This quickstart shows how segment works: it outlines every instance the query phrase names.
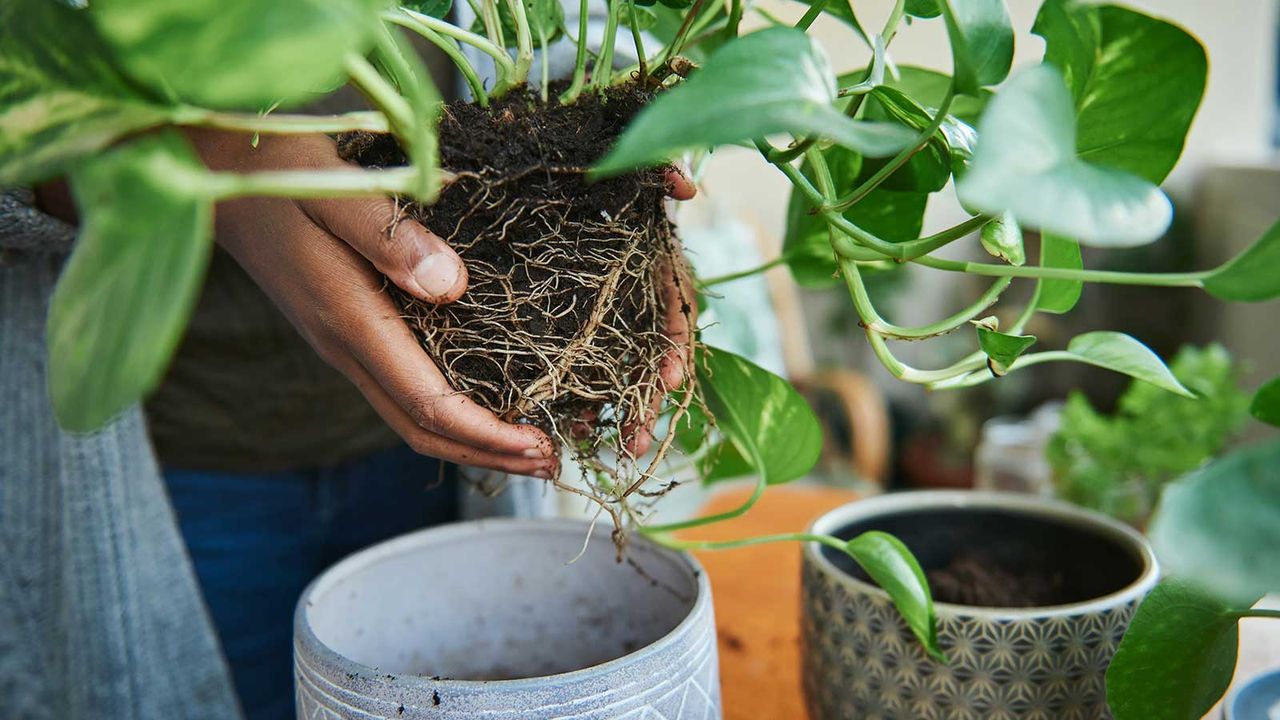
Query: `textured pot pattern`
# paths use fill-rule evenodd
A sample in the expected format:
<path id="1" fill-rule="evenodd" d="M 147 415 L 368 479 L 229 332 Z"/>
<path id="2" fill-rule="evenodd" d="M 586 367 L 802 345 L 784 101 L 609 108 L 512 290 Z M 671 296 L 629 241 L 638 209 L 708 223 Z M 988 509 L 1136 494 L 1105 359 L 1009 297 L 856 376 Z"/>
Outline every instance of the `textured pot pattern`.
<path id="1" fill-rule="evenodd" d="M 297 710 L 299 719 L 546 720 L 717 720 L 721 717 L 714 617 L 707 580 L 693 558 L 634 541 L 628 552 L 661 581 L 654 585 L 627 565 L 616 565 L 607 532 L 597 532 L 583 557 L 566 566 L 581 548 L 588 526 L 572 521 L 483 520 L 419 532 L 363 551 L 333 567 L 304 593 L 295 616 L 295 671 Z M 659 630 L 662 635 L 632 649 L 630 638 L 618 646 L 631 651 L 577 670 L 578 653 L 611 655 L 621 636 L 640 638 Z M 483 677 L 483 666 L 505 667 L 519 680 L 452 679 L 425 675 L 434 670 L 462 677 Z M 412 603 L 385 602 L 388 594 L 411 593 Z M 525 677 L 528 667 L 556 669 L 544 675 Z M 467 614 L 476 605 L 487 606 L 479 620 Z M 478 577 L 470 586 L 457 582 L 469 571 Z M 458 564 L 455 574 L 437 570 L 442 564 Z M 436 583 L 415 580 L 435 575 Z M 514 589 L 502 591 L 509 577 Z"/>
<path id="2" fill-rule="evenodd" d="M 802 633 L 805 693 L 812 720 L 1095 720 L 1111 718 L 1105 702 L 1105 671 L 1139 603 L 1157 579 L 1153 558 L 1140 578 L 1123 592 L 1091 602 L 1040 609 L 986 609 L 937 604 L 939 642 L 949 661 L 944 664 L 927 656 L 883 591 L 846 574 L 820 558 L 817 549 L 806 548 L 802 576 Z M 1137 548 L 1149 554 L 1137 533 L 1127 533 Z M 950 496 L 954 493 L 912 493 L 922 496 Z M 1109 529 L 1125 532 L 1108 521 Z"/>

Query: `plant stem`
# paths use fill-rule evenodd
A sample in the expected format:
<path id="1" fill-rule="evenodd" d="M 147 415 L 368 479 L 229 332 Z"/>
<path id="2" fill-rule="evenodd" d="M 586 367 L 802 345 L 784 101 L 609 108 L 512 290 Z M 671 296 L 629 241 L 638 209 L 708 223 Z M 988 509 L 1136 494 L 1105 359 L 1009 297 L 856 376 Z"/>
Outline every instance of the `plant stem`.
<path id="1" fill-rule="evenodd" d="M 568 104 L 573 102 L 581 92 L 585 84 L 587 48 L 588 13 L 588 0 L 580 0 L 579 7 L 578 38 L 577 38 L 575 66 L 570 86 L 562 93 L 559 99 L 562 104 Z"/>
<path id="2" fill-rule="evenodd" d="M 1143 273 L 1029 266 L 1015 266 L 947 260 L 922 255 L 911 260 L 926 267 L 952 272 L 958 272 L 995 277 L 1034 278 L 1070 280 L 1114 284 L 1172 287 L 1203 287 L 1203 280 L 1212 274 L 1213 270 L 1182 273 Z"/>
<path id="3" fill-rule="evenodd" d="M 549 92 L 549 64 L 550 58 L 548 52 L 548 44 L 546 34 L 541 24 L 539 24 L 538 31 L 539 46 L 541 54 L 540 71 L 540 95 L 541 99 L 544 104 L 548 102 Z"/>
<path id="4" fill-rule="evenodd" d="M 806 32 L 826 7 L 828 0 L 816 0 L 810 4 L 809 8 L 801 18 L 794 26 L 795 28 Z"/>
<path id="5" fill-rule="evenodd" d="M 442 100 L 430 77 L 431 73 L 402 35 L 394 34 L 389 26 L 383 25 L 376 39 L 374 55 L 382 64 L 396 84 L 408 110 L 406 118 L 388 113 L 389 121 L 409 160 L 410 167 L 416 171 L 418 179 L 410 194 L 422 202 L 433 202 L 439 190 L 437 139 L 435 128 Z M 370 78 L 357 83 L 362 90 L 368 91 Z"/>
<path id="6" fill-rule="evenodd" d="M 384 133 L 390 131 L 386 116 L 376 111 L 362 111 L 331 115 L 278 114 L 268 115 L 214 111 L 196 107 L 187 106 L 177 109 L 171 120 L 178 125 L 270 134 L 294 134 L 335 133 L 356 130 Z"/>
<path id="7" fill-rule="evenodd" d="M 788 533 L 721 541 L 680 540 L 661 534 L 649 534 L 642 528 L 641 532 L 652 541 L 665 547 L 679 551 L 698 550 L 724 550 L 778 542 L 817 542 L 844 552 L 846 543 L 832 536 L 807 533 Z"/>
<path id="8" fill-rule="evenodd" d="M 998 278 L 975 302 L 949 317 L 931 324 L 914 327 L 905 327 L 892 324 L 879 317 L 867 327 L 889 339 L 922 339 L 948 333 L 976 318 L 993 305 L 1012 282 L 1012 278 Z M 854 261 L 846 261 L 841 262 L 841 267 Z"/>
<path id="9" fill-rule="evenodd" d="M 592 69 L 592 86 L 598 90 L 602 90 L 608 87 L 612 79 L 614 47 L 615 45 L 621 0 L 607 0 L 607 15 L 606 26 L 600 52 Z"/>
<path id="10" fill-rule="evenodd" d="M 725 41 L 731 40 L 739 35 L 739 30 L 743 12 L 743 0 L 730 0 L 730 6 L 727 23 L 724 29 Z M 827 0 L 817 0 L 823 4 Z"/>
<path id="11" fill-rule="evenodd" d="M 1276 609 L 1268 609 L 1259 608 L 1255 609 L 1249 609 L 1236 613 L 1237 617 L 1242 618 L 1267 618 L 1280 619 L 1280 610 Z"/>
<path id="12" fill-rule="evenodd" d="M 687 12 L 676 34 L 663 51 L 659 65 L 665 65 L 683 49 L 685 41 L 706 0 L 696 0 Z"/>
<path id="13" fill-rule="evenodd" d="M 409 27 L 442 50 L 451 60 L 467 82 L 468 86 L 477 102 L 482 107 L 487 107 L 489 103 L 489 97 L 477 72 L 472 64 L 461 50 L 459 43 L 455 39 L 446 37 L 426 26 Z"/>
<path id="14" fill-rule="evenodd" d="M 392 127 L 401 126 L 410 126 L 413 122 L 413 113 L 409 105 L 383 77 L 370 62 L 361 55 L 352 55 L 347 60 L 346 69 L 353 82 L 367 97 L 385 113 Z"/>
<path id="15" fill-rule="evenodd" d="M 418 175 L 415 169 L 406 167 L 381 170 L 268 171 L 243 174 L 229 173 L 211 173 L 210 193 L 215 201 L 247 196 L 305 198 L 337 198 L 353 196 L 383 196 L 411 193 Z M 442 180 L 447 183 L 452 175 L 442 172 Z"/>
<path id="16" fill-rule="evenodd" d="M 767 483 L 763 473 L 759 473 L 752 494 L 741 506 L 718 514 L 671 523 L 642 527 L 639 532 L 647 536 L 657 535 L 715 523 L 738 517 L 746 513 L 758 500 L 765 490 Z M 758 468 L 763 465 L 754 465 Z"/>
<path id="17" fill-rule="evenodd" d="M 505 41 L 497 0 L 480 0 L 481 6 L 481 18 L 490 42 L 498 48 L 506 48 Z"/>
<path id="18" fill-rule="evenodd" d="M 733 281 L 762 273 L 774 267 L 784 264 L 787 260 L 785 256 L 781 256 L 755 267 L 749 269 L 721 275 L 701 280 L 700 283 L 703 287 L 710 287 L 716 285 Z"/>
<path id="19" fill-rule="evenodd" d="M 527 79 L 532 64 L 533 56 L 532 41 L 524 0 L 506 0 L 512 12 L 516 32 L 517 52 L 516 56 L 514 84 L 523 84 Z"/>
<path id="20" fill-rule="evenodd" d="M 642 33 L 639 28 L 637 20 L 636 8 L 634 0 L 627 0 L 627 3 L 631 18 L 630 28 L 632 33 L 634 45 L 638 60 L 639 72 L 639 76 L 643 78 L 648 76 L 646 58 L 642 37 Z"/>
<path id="21" fill-rule="evenodd" d="M 849 194 L 829 207 L 834 210 L 840 210 L 850 207 L 863 199 L 893 173 L 901 167 L 930 142 L 945 120 L 955 96 L 955 84 L 951 83 L 941 105 L 937 110 L 929 125 L 924 129 L 916 143 L 903 149 L 895 157 Z"/>
<path id="22" fill-rule="evenodd" d="M 446 22 L 406 8 L 384 14 L 384 19 L 419 33 L 430 40 L 424 30 L 432 31 L 466 44 L 470 45 L 494 59 L 497 76 L 497 83 L 494 94 L 498 94 L 497 88 L 511 87 L 511 78 L 515 72 L 515 65 L 512 59 L 500 45 L 496 45 L 482 37 Z"/>

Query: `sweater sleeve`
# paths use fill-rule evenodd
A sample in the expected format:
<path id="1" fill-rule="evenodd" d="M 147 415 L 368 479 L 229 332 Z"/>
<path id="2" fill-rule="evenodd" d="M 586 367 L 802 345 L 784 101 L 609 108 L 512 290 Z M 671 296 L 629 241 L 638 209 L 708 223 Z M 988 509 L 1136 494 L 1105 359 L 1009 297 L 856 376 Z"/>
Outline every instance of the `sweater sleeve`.
<path id="1" fill-rule="evenodd" d="M 69 251 L 76 234 L 76 228 L 36 209 L 34 195 L 29 189 L 15 188 L 0 191 L 0 258 L 6 250 L 46 254 L 64 253 Z"/>

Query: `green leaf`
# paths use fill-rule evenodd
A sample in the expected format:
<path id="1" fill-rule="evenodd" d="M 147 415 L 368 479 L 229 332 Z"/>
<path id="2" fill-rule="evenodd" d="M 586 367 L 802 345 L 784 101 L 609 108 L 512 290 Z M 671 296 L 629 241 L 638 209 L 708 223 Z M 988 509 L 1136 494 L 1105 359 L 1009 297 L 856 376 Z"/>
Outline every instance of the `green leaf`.
<path id="1" fill-rule="evenodd" d="M 837 267 L 828 237 L 828 225 L 821 217 L 811 212 L 812 206 L 803 192 L 793 187 L 788 204 L 783 255 L 797 283 L 807 287 L 826 287 L 840 282 L 835 275 Z M 877 188 L 862 201 L 842 213 L 846 219 L 881 238 L 893 242 L 904 242 L 919 238 L 928 197 L 924 193 L 898 192 Z M 858 154 L 839 147 L 832 147 L 823 151 L 836 188 L 853 188 L 861 174 L 862 160 Z M 812 180 L 810 167 L 807 162 L 801 166 L 801 171 Z"/>
<path id="2" fill-rule="evenodd" d="M 1111 331 L 1096 331 L 1077 336 L 1070 341 L 1067 351 L 1075 360 L 1128 375 L 1174 393 L 1188 397 L 1196 397 L 1193 393 L 1180 383 L 1160 358 L 1144 344 L 1129 335 Z"/>
<path id="3" fill-rule="evenodd" d="M 1014 266 L 1022 266 L 1025 262 L 1025 252 L 1022 232 L 1015 218 L 1010 213 L 1006 213 L 986 223 L 981 229 L 980 240 L 982 247 L 991 255 L 1004 260 Z"/>
<path id="4" fill-rule="evenodd" d="M 657 15 L 652 9 L 637 4 L 634 9 L 634 20 L 632 14 L 632 9 L 630 5 L 624 5 L 620 8 L 619 21 L 621 25 L 629 28 L 633 27 L 640 30 L 647 30 L 654 26 L 658 21 Z"/>
<path id="5" fill-rule="evenodd" d="M 1244 609 L 1222 603 L 1189 584 L 1176 579 L 1166 579 L 1156 586 L 1137 611 L 1106 672 L 1107 701 L 1116 720 L 1186 720 L 1203 717 L 1225 692 L 1234 673 L 1238 648 L 1238 611 Z"/>
<path id="6" fill-rule="evenodd" d="M 401 0 L 399 4 L 407 8 L 415 11 L 438 19 L 447 20 L 452 7 L 452 0 Z"/>
<path id="7" fill-rule="evenodd" d="M 1004 0 L 937 0 L 945 19 L 953 57 L 953 74 L 957 93 L 978 96 L 982 87 L 1001 83 L 1008 76 L 1013 57 L 1014 35 Z"/>
<path id="8" fill-rule="evenodd" d="M 827 0 L 822 12 L 840 20 L 851 27 L 859 37 L 865 41 L 869 41 L 869 37 L 859 22 L 853 10 L 850 0 Z M 812 0 L 797 0 L 808 7 L 813 5 Z"/>
<path id="9" fill-rule="evenodd" d="M 1276 377 L 1264 384 L 1255 394 L 1250 405 L 1250 414 L 1260 421 L 1276 426 L 1280 426 L 1280 377 Z"/>
<path id="10" fill-rule="evenodd" d="M 1263 594 L 1280 589 L 1280 507 L 1280 442 L 1273 441 L 1238 451 L 1172 483 L 1167 487 L 1149 527 L 1149 535 L 1166 572 L 1195 581 L 1218 596 L 1237 602 L 1250 602 Z"/>
<path id="11" fill-rule="evenodd" d="M 385 3 L 368 0 L 187 0 L 180 2 L 139 2 L 135 0 L 94 0 L 88 5 L 91 16 L 129 74 L 165 97 L 207 107 L 238 109 L 257 109 L 298 103 L 342 85 L 347 56 L 366 53 L 380 29 L 379 13 Z"/>
<path id="12" fill-rule="evenodd" d="M 53 296 L 48 324 L 51 391 L 56 414 L 63 427 L 74 432 L 94 430 L 140 399 L 157 384 L 178 342 L 199 292 L 210 253 L 212 229 L 212 201 L 202 194 L 207 173 L 184 138 L 172 130 L 140 138 L 76 168 L 71 175 L 72 188 L 82 219 L 80 235 Z"/>
<path id="13" fill-rule="evenodd" d="M 110 63 L 111 53 L 91 25 L 86 12 L 56 1 L 0 2 L 0 187 L 31 183 L 62 175 L 72 162 L 95 153 L 126 134 L 165 123 L 172 112 L 136 88 Z"/>
<path id="14" fill-rule="evenodd" d="M 937 621 L 932 599 L 925 575 L 917 560 L 898 538 L 880 531 L 868 531 L 848 541 L 845 550 L 889 596 L 910 629 L 932 657 L 945 662 L 945 657 L 938 643 L 936 627 Z"/>
<path id="15" fill-rule="evenodd" d="M 898 66 L 896 75 L 887 77 L 885 84 L 901 91 L 923 106 L 935 108 L 940 107 L 951 84 L 951 77 L 938 71 L 912 66 Z M 983 89 L 975 96 L 959 96 L 954 98 L 949 115 L 970 125 L 975 124 L 993 94 L 990 90 Z M 857 80 L 862 73 L 841 75 L 840 82 L 841 87 Z"/>
<path id="16" fill-rule="evenodd" d="M 907 163 L 884 180 L 882 186 L 890 190 L 912 191 L 929 193 L 942 189 L 951 177 L 951 151 L 945 135 L 939 129 L 922 150 L 914 154 Z M 902 92 L 890 87 L 880 86 L 873 89 L 863 107 L 865 119 L 891 121 L 911 130 L 917 136 L 931 124 L 933 115 Z M 887 163 L 886 159 L 868 161 L 864 163 L 858 182 L 867 179 Z"/>
<path id="17" fill-rule="evenodd" d="M 755 466 L 747 460 L 732 442 L 722 441 L 710 450 L 707 455 L 698 466 L 702 476 L 703 485 L 710 485 L 720 481 L 747 476 L 755 472 Z"/>
<path id="18" fill-rule="evenodd" d="M 907 14 L 915 17 L 924 18 L 931 18 L 936 17 L 941 14 L 941 10 L 938 4 L 938 0 L 906 0 L 904 8 Z"/>
<path id="19" fill-rule="evenodd" d="M 994 322 L 975 321 L 979 344 L 982 352 L 988 356 L 988 367 L 995 376 L 1004 376 L 1014 361 L 1035 343 L 1038 338 L 1030 335 L 1016 335 L 999 332 Z M 994 321 L 995 317 L 988 319 Z"/>
<path id="20" fill-rule="evenodd" d="M 1039 296 L 1036 306 L 1038 310 L 1054 314 L 1064 314 L 1073 309 L 1081 297 L 1083 289 L 1083 281 L 1060 279 L 1038 279 Z M 1044 232 L 1041 236 L 1041 267 L 1079 270 L 1083 268 L 1083 261 L 1079 244 L 1073 240 Z"/>
<path id="21" fill-rule="evenodd" d="M 1258 302 L 1280 297 L 1280 222 L 1277 222 L 1245 251 L 1214 271 L 1204 281 L 1204 290 L 1221 299 L 1236 302 Z"/>
<path id="22" fill-rule="evenodd" d="M 1061 74 L 1051 66 L 1041 65 L 1020 72 L 992 101 L 979 124 L 979 140 L 971 166 L 957 187 L 964 204 L 993 216 L 1009 210 L 1021 224 L 1076 239 L 1085 244 L 1107 247 L 1129 247 L 1150 242 L 1162 236 L 1172 220 L 1172 208 L 1166 196 L 1152 183 L 1123 171 L 1088 164 L 1076 158 L 1074 108 Z"/>
<path id="23" fill-rule="evenodd" d="M 803 476 L 817 461 L 822 445 L 821 427 L 806 400 L 783 379 L 728 351 L 707 347 L 701 352 L 697 363 L 699 382 L 705 393 L 707 405 L 716 419 L 717 428 L 770 484 L 781 484 Z"/>
<path id="24" fill-rule="evenodd" d="M 1045 61 L 1063 72 L 1077 111 L 1077 150 L 1079 157 L 1092 163 L 1122 169 L 1157 184 L 1163 181 L 1177 161 L 1204 92 L 1207 74 L 1207 57 L 1198 40 L 1177 26 L 1124 7 L 1087 4 L 1071 0 L 1050 0 L 1043 5 L 1032 30 L 1046 39 Z"/>
<path id="25" fill-rule="evenodd" d="M 713 54 L 701 70 L 676 87 L 665 92 L 639 114 L 594 172 L 613 175 L 631 168 L 667 160 L 683 150 L 741 142 L 781 132 L 822 137 L 868 156 L 882 157 L 893 154 L 912 142 L 914 135 L 900 126 L 853 121 L 834 108 L 835 80 L 824 54 L 803 32 L 779 26 L 734 39 Z"/>

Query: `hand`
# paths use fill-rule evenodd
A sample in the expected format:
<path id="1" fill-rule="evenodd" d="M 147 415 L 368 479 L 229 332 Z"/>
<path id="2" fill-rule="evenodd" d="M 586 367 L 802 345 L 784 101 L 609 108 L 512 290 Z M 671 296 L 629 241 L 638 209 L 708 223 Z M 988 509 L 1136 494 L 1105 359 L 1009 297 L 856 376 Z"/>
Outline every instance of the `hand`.
<path id="1" fill-rule="evenodd" d="M 552 477 L 557 464 L 551 439 L 533 426 L 508 424 L 451 388 L 420 346 L 387 293 L 383 291 L 383 275 L 407 292 L 428 302 L 450 302 L 463 295 L 468 279 L 462 262 L 443 240 L 409 219 L 396 220 L 395 204 L 388 198 L 296 201 L 276 198 L 245 198 L 219 204 L 216 214 L 216 239 L 269 295 L 321 357 L 347 376 L 360 390 L 383 419 L 416 451 L 452 462 L 541 477 Z M 330 140 L 322 136 L 263 137 L 257 149 L 251 148 L 248 135 L 203 131 L 190 134 L 211 169 L 240 171 L 345 167 Z"/>

